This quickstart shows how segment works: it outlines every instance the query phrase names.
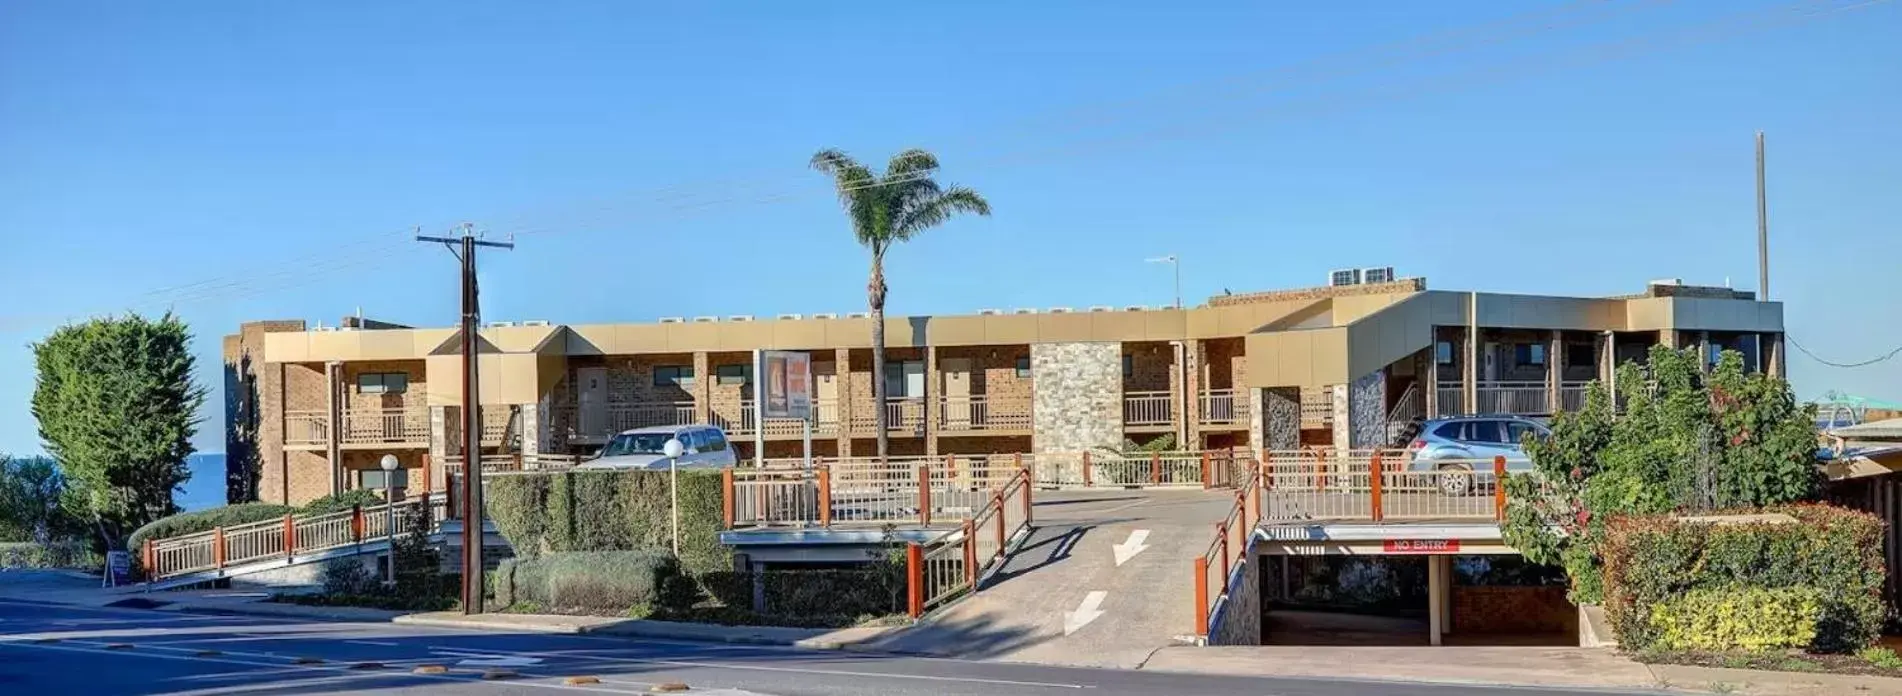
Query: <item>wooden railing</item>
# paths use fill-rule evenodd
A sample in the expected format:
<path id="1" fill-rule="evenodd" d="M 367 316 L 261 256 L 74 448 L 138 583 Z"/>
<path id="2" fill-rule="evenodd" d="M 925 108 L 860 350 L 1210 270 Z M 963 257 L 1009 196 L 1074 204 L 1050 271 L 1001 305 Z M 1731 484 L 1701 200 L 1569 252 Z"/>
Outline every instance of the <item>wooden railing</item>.
<path id="1" fill-rule="evenodd" d="M 1204 391 L 1200 396 L 1198 420 L 1203 424 L 1214 425 L 1230 425 L 1247 423 L 1249 413 L 1249 402 L 1246 396 L 1246 391 L 1230 389 Z"/>
<path id="2" fill-rule="evenodd" d="M 293 410 L 284 412 L 284 445 L 295 446 L 323 445 L 329 443 L 330 423 L 326 412 L 322 410 Z"/>
<path id="3" fill-rule="evenodd" d="M 430 432 L 430 417 L 426 407 L 411 406 L 398 408 L 356 409 L 343 412 L 343 444 L 427 444 Z"/>
<path id="4" fill-rule="evenodd" d="M 407 515 L 429 514 L 431 527 L 441 519 L 442 501 L 439 497 L 420 497 L 395 503 L 359 508 L 320 515 L 287 515 L 283 518 L 216 528 L 210 531 L 164 539 L 147 540 L 140 551 L 143 570 L 148 581 L 158 581 L 189 574 L 279 558 L 291 560 L 298 554 L 310 554 L 387 539 L 391 536 L 388 519 L 393 515 L 402 521 Z"/>
<path id="5" fill-rule="evenodd" d="M 1227 601 L 1234 571 L 1242 563 L 1249 562 L 1249 543 L 1256 525 L 1263 517 L 1262 476 L 1258 470 L 1239 481 L 1234 501 L 1224 518 L 1216 523 L 1214 536 L 1204 553 L 1192 559 L 1194 615 L 1194 635 L 1205 638 L 1209 633 L 1210 618 Z"/>
<path id="6" fill-rule="evenodd" d="M 1339 453 L 1322 450 L 1270 452 L 1262 465 L 1262 484 L 1267 490 L 1263 519 L 1272 523 L 1323 520 L 1351 520 L 1379 521 L 1409 519 L 1504 519 L 1505 488 L 1497 484 L 1507 475 L 1505 458 L 1412 462 L 1404 450 L 1380 450 Z"/>
<path id="7" fill-rule="evenodd" d="M 1033 422 L 1032 400 L 1027 397 L 996 397 L 981 394 L 964 396 L 947 396 L 942 398 L 938 426 L 943 432 L 980 432 L 1004 430 L 1030 430 Z"/>
<path id="8" fill-rule="evenodd" d="M 925 432 L 926 416 L 926 405 L 923 397 L 893 397 L 887 399 L 885 404 L 888 432 L 899 432 L 921 435 Z M 854 410 L 851 415 L 849 426 L 853 433 L 876 433 L 875 414 L 867 409 L 863 411 Z"/>
<path id="9" fill-rule="evenodd" d="M 1029 529 L 1032 519 L 1034 485 L 1027 471 L 1020 471 L 1001 486 L 989 491 L 989 501 L 954 529 L 923 543 L 911 543 L 907 547 L 908 614 L 915 618 L 962 595 L 976 591 L 986 571 L 1004 560 L 1011 542 Z"/>
<path id="10" fill-rule="evenodd" d="M 1133 391 L 1124 393 L 1123 415 L 1124 424 L 1128 426 L 1145 427 L 1166 426 L 1174 424 L 1173 411 L 1173 394 L 1167 391 Z"/>
<path id="11" fill-rule="evenodd" d="M 1548 384 L 1542 381 L 1481 381 L 1476 386 L 1477 414 L 1517 414 L 1526 415 L 1551 413 Z"/>

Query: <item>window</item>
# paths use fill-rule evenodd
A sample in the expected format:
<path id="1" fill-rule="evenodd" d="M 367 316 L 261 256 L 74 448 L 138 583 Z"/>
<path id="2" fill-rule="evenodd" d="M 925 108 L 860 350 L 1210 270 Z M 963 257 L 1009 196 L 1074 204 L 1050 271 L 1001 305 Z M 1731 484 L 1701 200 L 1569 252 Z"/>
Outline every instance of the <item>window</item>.
<path id="1" fill-rule="evenodd" d="M 1541 344 L 1515 344 L 1515 364 L 1522 366 L 1542 366 L 1546 364 L 1545 346 Z"/>
<path id="2" fill-rule="evenodd" d="M 751 382 L 752 370 L 750 365 L 738 364 L 736 365 L 721 365 L 716 368 L 716 384 L 726 386 L 749 384 Z"/>
<path id="3" fill-rule="evenodd" d="M 407 391 L 407 373 L 397 372 L 390 373 L 366 373 L 358 375 L 358 394 L 400 394 Z"/>
<path id="4" fill-rule="evenodd" d="M 1436 437 L 1449 440 L 1465 440 L 1463 431 L 1465 423 L 1461 422 L 1451 422 L 1442 425 L 1435 429 L 1433 435 Z"/>
<path id="5" fill-rule="evenodd" d="M 886 398 L 907 398 L 924 396 L 924 362 L 916 360 L 888 361 L 885 366 Z"/>
<path id="6" fill-rule="evenodd" d="M 1015 371 L 1016 377 L 1026 379 L 1031 377 L 1031 362 L 1029 357 L 1018 357 L 1015 363 Z"/>
<path id="7" fill-rule="evenodd" d="M 1445 365 L 1450 365 L 1454 363 L 1454 345 L 1450 342 L 1444 341 L 1440 341 L 1435 343 L 1435 358 L 1436 364 Z"/>
<path id="8" fill-rule="evenodd" d="M 728 449 L 728 444 L 722 433 L 717 430 L 709 430 L 704 432 L 705 442 L 701 449 L 702 452 L 713 452 L 724 451 Z"/>
<path id="9" fill-rule="evenodd" d="M 1530 423 L 1518 422 L 1506 422 L 1507 431 L 1506 435 L 1508 444 L 1521 445 L 1525 443 L 1527 439 L 1542 439 L 1546 433 L 1541 428 Z"/>
<path id="10" fill-rule="evenodd" d="M 695 375 L 693 366 L 656 366 L 653 370 L 653 386 L 674 386 L 680 388 L 690 388 L 694 382 Z"/>
<path id="11" fill-rule="evenodd" d="M 358 470 L 358 488 L 380 491 L 386 489 L 386 475 L 393 479 L 393 487 L 400 489 L 408 488 L 407 469 L 399 468 L 391 472 L 386 472 L 380 469 Z"/>
<path id="12" fill-rule="evenodd" d="M 1122 357 L 1122 376 L 1126 379 L 1133 377 L 1133 354 L 1124 354 Z"/>
<path id="13" fill-rule="evenodd" d="M 647 454 L 662 454 L 666 441 L 672 438 L 673 434 L 648 432 L 649 433 L 624 433 L 614 436 L 600 453 L 600 457 L 608 457 Z"/>
<path id="14" fill-rule="evenodd" d="M 1466 441 L 1472 442 L 1494 444 L 1506 444 L 1501 431 L 1504 424 L 1498 421 L 1484 420 L 1467 421 Z"/>
<path id="15" fill-rule="evenodd" d="M 678 437 L 682 442 L 684 450 L 695 453 L 706 451 L 707 443 L 707 431 L 695 429 L 679 433 Z"/>

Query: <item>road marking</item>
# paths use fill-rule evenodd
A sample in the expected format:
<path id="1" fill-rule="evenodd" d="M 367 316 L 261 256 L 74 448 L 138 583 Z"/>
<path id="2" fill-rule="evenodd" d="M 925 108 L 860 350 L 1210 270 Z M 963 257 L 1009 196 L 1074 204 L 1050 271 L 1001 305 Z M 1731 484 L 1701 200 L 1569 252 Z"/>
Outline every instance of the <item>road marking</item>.
<path id="1" fill-rule="evenodd" d="M 368 640 L 342 640 L 343 643 L 377 646 L 382 647 L 396 647 L 400 645 L 399 643 L 391 642 Z"/>
<path id="2" fill-rule="evenodd" d="M 1143 529 L 1131 530 L 1127 540 L 1122 544 L 1112 546 L 1115 564 L 1119 567 L 1149 547 L 1144 543 L 1150 534 L 1149 530 Z"/>
<path id="3" fill-rule="evenodd" d="M 958 677 L 783 667 L 697 661 L 597 656 L 557 652 L 534 652 L 521 651 L 511 653 L 499 652 L 493 653 L 500 655 L 523 655 L 557 659 L 567 659 L 604 662 L 769 672 L 876 678 L 1017 686 L 1081 689 L 1095 688 L 1085 684 L 1020 681 L 964 677 Z M 450 648 L 439 648 L 431 646 L 430 650 L 453 651 L 462 649 Z"/>
<path id="4" fill-rule="evenodd" d="M 464 659 L 458 662 L 458 666 L 471 667 L 490 667 L 494 668 L 505 667 L 511 668 L 516 667 L 527 667 L 540 664 L 542 660 L 538 658 L 524 657 L 495 657 L 483 659 Z"/>
<path id="5" fill-rule="evenodd" d="M 1104 614 L 1099 608 L 1106 597 L 1107 591 L 1089 591 L 1076 611 L 1065 614 L 1064 635 L 1069 635 L 1089 624 Z"/>

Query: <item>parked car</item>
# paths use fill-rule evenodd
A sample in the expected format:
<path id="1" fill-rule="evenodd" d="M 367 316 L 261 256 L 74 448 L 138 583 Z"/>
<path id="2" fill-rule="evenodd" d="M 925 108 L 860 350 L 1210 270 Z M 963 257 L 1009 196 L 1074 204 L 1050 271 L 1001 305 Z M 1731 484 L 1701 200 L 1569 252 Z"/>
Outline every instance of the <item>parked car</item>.
<path id="1" fill-rule="evenodd" d="M 595 458 L 580 465 L 580 469 L 668 469 L 669 462 L 662 452 L 668 439 L 679 439 L 683 447 L 683 453 L 675 464 L 680 468 L 724 468 L 736 466 L 737 460 L 734 451 L 725 434 L 720 428 L 708 425 L 646 427 L 624 431 L 612 437 Z"/>
<path id="2" fill-rule="evenodd" d="M 1411 457 L 1409 468 L 1413 471 L 1439 471 L 1447 473 L 1437 481 L 1441 492 L 1447 495 L 1467 495 L 1475 490 L 1475 477 L 1470 474 L 1475 468 L 1490 469 L 1490 460 L 1503 455 L 1508 472 L 1530 470 L 1533 464 L 1522 448 L 1526 438 L 1546 438 L 1552 433 L 1545 425 L 1532 419 L 1511 415 L 1473 415 L 1436 419 L 1424 422 L 1418 436 L 1407 446 Z"/>

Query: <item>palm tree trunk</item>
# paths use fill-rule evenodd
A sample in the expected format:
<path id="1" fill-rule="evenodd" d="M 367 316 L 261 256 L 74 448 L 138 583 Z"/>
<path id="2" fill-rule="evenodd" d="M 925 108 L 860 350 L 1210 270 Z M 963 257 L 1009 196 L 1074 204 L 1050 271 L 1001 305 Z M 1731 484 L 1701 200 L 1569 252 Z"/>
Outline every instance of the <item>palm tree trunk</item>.
<path id="1" fill-rule="evenodd" d="M 888 455 L 888 416 L 886 404 L 885 363 L 885 333 L 884 310 L 886 290 L 882 269 L 882 258 L 875 253 L 873 260 L 870 279 L 868 283 L 868 297 L 872 330 L 872 391 L 874 406 L 874 423 L 876 431 L 877 455 L 882 459 Z"/>

